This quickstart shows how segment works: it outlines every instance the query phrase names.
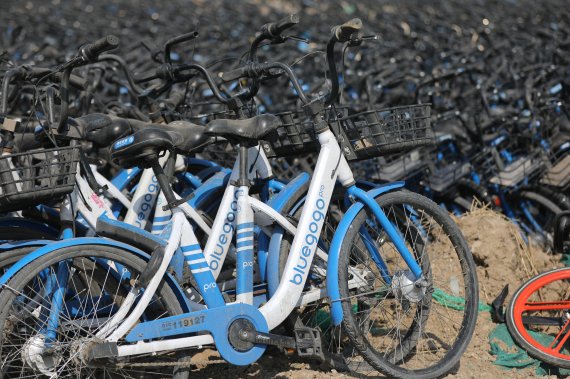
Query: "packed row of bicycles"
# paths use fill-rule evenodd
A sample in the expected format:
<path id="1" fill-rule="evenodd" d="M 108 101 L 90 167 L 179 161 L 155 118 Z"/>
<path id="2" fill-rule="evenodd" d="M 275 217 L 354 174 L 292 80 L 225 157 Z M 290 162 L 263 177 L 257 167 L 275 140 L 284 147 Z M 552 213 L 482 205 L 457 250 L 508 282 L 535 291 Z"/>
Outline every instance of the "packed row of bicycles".
<path id="1" fill-rule="evenodd" d="M 395 10 L 383 5 L 380 23 L 364 29 L 380 33 L 363 33 L 359 19 L 332 28 L 324 21 L 298 25 L 296 15 L 263 26 L 250 40 L 243 34 L 251 13 L 217 14 L 211 21 L 224 42 L 212 49 L 211 34 L 179 33 L 177 18 L 171 14 L 173 39 L 154 35 L 143 54 L 133 38 L 109 36 L 65 56 L 58 50 L 90 40 L 79 25 L 40 46 L 19 44 L 27 28 L 10 27 L 3 37 L 6 47 L 1 102 L 3 155 L 0 161 L 1 261 L 1 370 L 3 376 L 100 377 L 190 376 L 190 357 L 200 348 L 214 346 L 226 361 L 240 366 L 255 362 L 269 346 L 324 362 L 339 370 L 402 377 L 438 377 L 455 369 L 475 327 L 478 303 L 477 281 L 473 259 L 461 232 L 447 214 L 468 211 L 475 200 L 502 211 L 518 225 L 526 239 L 549 249 L 565 238 L 555 215 L 569 207 L 567 68 L 562 22 L 536 36 L 527 25 L 543 26 L 532 18 L 509 25 L 482 18 L 481 6 L 470 7 L 468 17 L 482 21 L 475 27 L 453 25 L 454 11 L 443 6 L 441 14 L 412 12 L 406 22 L 394 23 Z M 127 35 L 153 33 L 153 23 L 130 23 Z M 54 12 L 49 6 L 17 15 L 33 25 L 38 14 Z M 96 13 L 103 3 L 80 8 L 88 14 Z M 152 21 L 169 13 L 148 9 Z M 556 329 L 564 318 L 545 318 Z M 340 4 L 317 4 L 329 13 Z M 120 17 L 127 15 L 118 7 L 108 10 Z M 106 52 L 120 45 L 120 55 Z"/>
<path id="2" fill-rule="evenodd" d="M 478 293 L 475 263 L 464 238 L 446 210 L 429 199 L 404 188 L 404 182 L 375 183 L 358 176 L 349 164 L 434 143 L 429 103 L 353 113 L 339 106 L 338 46 L 366 44 L 359 18 L 332 28 L 327 45 L 326 64 L 331 90 L 317 94 L 305 88 L 290 65 L 278 60 L 259 61 L 256 50 L 266 41 L 276 50 L 288 40 L 283 34 L 300 21 L 295 14 L 263 26 L 253 39 L 246 60 L 236 69 L 215 72 L 193 61 L 174 63 L 170 57 L 176 45 L 198 38 L 194 32 L 177 36 L 164 43 L 161 62 L 152 69 L 133 75 L 120 57 L 105 53 L 120 44 L 114 35 L 81 46 L 75 55 L 55 67 L 19 66 L 9 68 L 3 77 L 1 184 L 1 235 L 0 352 L 2 377 L 46 376 L 104 377 L 189 376 L 195 351 L 212 345 L 229 364 L 248 365 L 260 358 L 269 346 L 328 363 L 335 368 L 358 373 L 380 373 L 401 377 L 438 377 L 455 368 L 473 333 L 477 317 Z M 124 107 L 146 118 L 103 113 L 77 113 L 95 100 L 98 87 L 89 65 L 103 73 L 106 60 L 121 68 L 129 92 L 137 95 L 138 104 Z M 279 76 L 288 78 L 300 103 L 286 112 L 259 112 L 252 99 Z M 175 83 L 196 82 L 200 79 L 219 103 L 203 105 L 202 110 L 220 109 L 191 118 L 175 109 L 186 97 Z M 318 155 L 310 173 L 281 177 L 268 160 L 317 151 Z M 226 167 L 206 158 L 214 145 L 233 152 L 234 162 Z M 13 118 L 10 104 L 33 109 Z"/>

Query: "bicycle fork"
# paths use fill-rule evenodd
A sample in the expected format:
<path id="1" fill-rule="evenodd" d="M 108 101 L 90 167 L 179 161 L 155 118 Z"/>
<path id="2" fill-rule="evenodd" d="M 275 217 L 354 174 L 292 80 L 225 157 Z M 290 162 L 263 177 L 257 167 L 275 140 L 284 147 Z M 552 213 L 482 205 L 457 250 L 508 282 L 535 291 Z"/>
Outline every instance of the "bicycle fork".
<path id="1" fill-rule="evenodd" d="M 365 204 L 373 213 L 380 223 L 386 233 L 392 242 L 410 270 L 413 274 L 415 279 L 418 280 L 422 277 L 422 272 L 421 268 L 412 254 L 407 247 L 403 238 L 400 233 L 389 220 L 381 208 L 374 199 L 365 191 L 354 186 L 347 189 L 349 195 Z M 387 266 L 373 242 L 366 231 L 364 241 L 365 245 L 371 256 L 371 257 L 378 267 L 383 277 L 390 275 L 387 271 Z"/>

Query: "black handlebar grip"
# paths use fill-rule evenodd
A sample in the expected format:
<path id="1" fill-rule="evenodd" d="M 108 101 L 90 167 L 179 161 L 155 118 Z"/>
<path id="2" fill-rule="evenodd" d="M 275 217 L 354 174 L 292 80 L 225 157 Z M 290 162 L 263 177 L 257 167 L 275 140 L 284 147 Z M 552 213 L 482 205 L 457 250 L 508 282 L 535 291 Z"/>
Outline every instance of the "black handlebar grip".
<path id="1" fill-rule="evenodd" d="M 332 32 L 334 37 L 337 41 L 341 43 L 348 42 L 353 34 L 361 29 L 363 25 L 361 20 L 359 18 L 355 18 L 341 25 L 333 27 Z"/>
<path id="2" fill-rule="evenodd" d="M 81 50 L 84 56 L 89 60 L 93 60 L 97 58 L 101 53 L 111 50 L 115 48 L 119 45 L 119 38 L 113 35 L 109 35 L 94 42 L 95 43 L 88 44 L 82 47 Z"/>
<path id="3" fill-rule="evenodd" d="M 292 14 L 288 16 L 277 22 L 267 24 L 266 29 L 269 35 L 273 37 L 277 37 L 278 36 L 287 29 L 288 29 L 299 23 L 300 19 L 297 14 Z"/>
<path id="4" fill-rule="evenodd" d="M 236 80 L 240 78 L 247 77 L 248 75 L 249 68 L 247 66 L 243 66 L 236 69 L 229 71 L 225 72 L 221 72 L 219 75 L 220 79 L 225 82 L 228 82 Z"/>
<path id="5" fill-rule="evenodd" d="M 138 84 L 138 83 L 142 83 L 150 81 L 158 78 L 157 70 L 151 70 L 149 71 L 134 75 L 134 82 Z"/>
<path id="6" fill-rule="evenodd" d="M 87 85 L 87 83 L 85 79 L 76 75 L 71 74 L 70 77 L 70 84 L 79 89 L 84 90 L 86 89 Z"/>
<path id="7" fill-rule="evenodd" d="M 83 78 L 76 75 L 71 74 L 69 80 L 70 84 L 74 86 L 76 88 L 81 90 L 85 90 L 87 87 L 87 81 Z M 54 75 L 55 79 L 60 80 L 63 74 L 61 73 L 55 73 Z"/>

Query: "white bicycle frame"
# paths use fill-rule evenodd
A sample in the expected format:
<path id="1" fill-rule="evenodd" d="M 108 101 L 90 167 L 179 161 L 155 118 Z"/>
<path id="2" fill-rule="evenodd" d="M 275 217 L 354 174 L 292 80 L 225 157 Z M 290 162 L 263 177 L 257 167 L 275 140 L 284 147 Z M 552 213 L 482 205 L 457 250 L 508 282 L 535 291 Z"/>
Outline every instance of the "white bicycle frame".
<path id="1" fill-rule="evenodd" d="M 270 220 L 282 226 L 286 231 L 295 235 L 283 275 L 276 292 L 267 303 L 259 309 L 271 330 L 280 324 L 301 301 L 302 292 L 315 254 L 323 254 L 325 260 L 327 254 L 319 251 L 317 244 L 334 187 L 337 180 L 344 186 L 354 182 L 353 175 L 333 133 L 328 130 L 318 135 L 321 148 L 301 217 L 297 228 L 284 217 L 263 203 L 247 195 L 247 187 L 228 186 L 204 254 L 208 265 L 204 267 L 196 264 L 201 262 L 188 261 L 194 276 L 213 271 L 210 264 L 214 259 L 211 254 L 206 257 L 206 250 L 215 243 L 209 240 L 218 237 L 232 198 L 239 198 L 238 216 L 247 219 L 251 212 L 262 224 Z M 132 289 L 118 311 L 97 333 L 97 337 L 108 342 L 116 342 L 125 336 L 138 321 L 155 293 L 177 248 L 196 245 L 197 240 L 181 209 L 173 209 L 172 229 L 160 267 L 140 296 L 140 289 Z M 214 342 L 212 335 L 200 335 L 161 341 L 146 342 L 140 341 L 133 345 L 118 346 L 118 356 L 125 356 L 200 346 Z M 249 292 L 237 296 L 236 302 L 252 303 L 252 297 Z M 362 281 L 358 275 L 349 283 L 350 287 L 358 286 Z M 204 286 L 216 287 L 215 281 Z M 238 191 L 242 191 L 243 195 L 235 196 Z M 137 305 L 131 310 L 137 298 Z M 311 298 L 315 299 L 315 294 L 311 294 Z M 304 232 L 296 233 L 297 229 Z M 203 288 L 204 293 L 209 288 Z"/>

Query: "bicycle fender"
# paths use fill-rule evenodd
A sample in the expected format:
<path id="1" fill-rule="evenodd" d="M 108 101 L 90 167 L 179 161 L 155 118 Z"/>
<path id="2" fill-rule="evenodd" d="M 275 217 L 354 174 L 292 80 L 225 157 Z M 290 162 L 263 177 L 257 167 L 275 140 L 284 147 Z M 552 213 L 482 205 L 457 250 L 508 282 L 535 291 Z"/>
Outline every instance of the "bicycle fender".
<path id="1" fill-rule="evenodd" d="M 56 250 L 73 246 L 89 245 L 110 246 L 127 250 L 140 257 L 148 262 L 150 259 L 150 255 L 127 244 L 107 239 L 92 237 L 79 237 L 50 243 L 35 250 L 24 257 L 8 269 L 0 278 L 0 288 L 5 286 L 12 277 L 24 267 L 39 258 L 51 252 Z M 166 281 L 172 288 L 182 306 L 183 310 L 186 312 L 192 310 L 183 290 L 171 275 L 167 273 Z"/>
<path id="2" fill-rule="evenodd" d="M 338 269 L 341 247 L 345 236 L 358 213 L 365 205 L 360 202 L 356 202 L 350 207 L 342 218 L 333 237 L 328 254 L 327 271 L 327 293 L 331 302 L 331 315 L 334 325 L 340 325 L 343 319 L 339 281 Z M 371 197 L 376 198 L 383 194 L 403 187 L 405 183 L 401 181 L 381 185 L 367 192 Z"/>

